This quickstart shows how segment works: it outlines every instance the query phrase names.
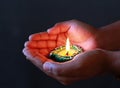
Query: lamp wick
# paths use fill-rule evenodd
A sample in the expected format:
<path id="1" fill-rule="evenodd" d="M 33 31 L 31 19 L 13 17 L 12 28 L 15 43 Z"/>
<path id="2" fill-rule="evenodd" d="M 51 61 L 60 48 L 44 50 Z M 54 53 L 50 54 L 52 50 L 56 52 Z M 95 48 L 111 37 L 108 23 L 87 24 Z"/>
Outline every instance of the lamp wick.
<path id="1" fill-rule="evenodd" d="M 67 57 L 69 55 L 69 51 L 67 51 L 66 53 Z"/>

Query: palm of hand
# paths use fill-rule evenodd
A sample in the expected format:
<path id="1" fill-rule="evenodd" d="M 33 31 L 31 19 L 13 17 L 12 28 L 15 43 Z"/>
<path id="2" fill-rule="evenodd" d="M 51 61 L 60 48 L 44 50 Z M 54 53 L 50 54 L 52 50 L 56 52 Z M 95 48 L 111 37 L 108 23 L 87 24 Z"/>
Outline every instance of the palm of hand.
<path id="1" fill-rule="evenodd" d="M 72 20 L 74 21 L 70 21 L 57 24 L 47 32 L 43 32 L 31 35 L 29 38 L 29 40 L 26 44 L 25 42 L 25 47 L 24 52 L 29 52 L 29 55 L 28 54 L 25 56 L 29 56 L 30 55 L 31 56 L 27 58 L 35 57 L 38 56 L 36 57 L 43 59 L 44 56 L 44 60 L 42 61 L 46 61 L 48 58 L 48 56 L 51 50 L 52 50 L 56 47 L 63 45 L 65 45 L 67 37 L 69 37 L 71 44 L 80 46 L 81 47 L 85 50 L 89 50 L 94 48 L 95 46 L 96 48 L 94 38 L 93 34 L 94 35 L 96 31 L 92 26 L 91 28 L 91 26 L 81 22 L 76 21 Z M 41 57 L 42 55 L 42 58 Z"/>
<path id="2" fill-rule="evenodd" d="M 96 40 L 95 42 L 95 37 L 96 29 L 95 29 L 89 25 L 86 24 L 81 22 L 76 21 L 72 20 L 74 21 L 69 21 L 57 24 L 52 28 L 47 31 L 49 32 L 43 32 L 31 35 L 29 38 L 29 41 L 25 43 L 25 47 L 23 51 L 23 52 L 27 58 L 29 58 L 30 61 L 44 72 L 50 76 L 54 78 L 63 83 L 64 83 L 65 80 L 69 82 L 66 83 L 70 83 L 76 81 L 80 79 L 84 79 L 89 78 L 102 73 L 102 71 L 101 62 L 103 65 L 103 59 L 98 60 L 97 58 L 100 56 L 102 56 L 100 51 L 100 53 L 97 51 L 94 51 L 95 53 L 89 51 L 97 47 Z M 82 54 L 77 55 L 74 60 L 73 60 L 68 63 L 63 63 L 61 64 L 54 62 L 53 61 L 49 59 L 48 54 L 49 56 L 50 51 L 59 46 L 65 45 L 67 37 L 69 37 L 71 44 L 80 46 L 81 47 L 86 51 L 88 51 Z M 58 68 L 53 71 L 56 72 L 55 76 L 54 74 L 51 74 L 45 70 L 43 64 L 47 61 L 52 61 L 52 64 L 53 63 L 58 64 L 53 67 Z M 75 62 L 77 67 L 78 66 L 76 69 L 75 67 Z M 72 67 L 74 67 L 75 68 L 70 69 L 68 69 Z M 58 74 L 60 74 L 60 76 L 58 75 L 56 76 L 57 73 Z M 68 73 L 72 73 L 73 74 L 68 74 Z M 71 80 L 68 78 L 71 77 Z M 81 65 L 79 68 L 80 63 Z M 63 68 L 64 66 L 64 69 L 60 69 Z M 62 70 L 64 71 L 61 71 Z M 61 79 L 58 79 L 59 78 Z M 61 81 L 62 80 L 64 81 Z"/>

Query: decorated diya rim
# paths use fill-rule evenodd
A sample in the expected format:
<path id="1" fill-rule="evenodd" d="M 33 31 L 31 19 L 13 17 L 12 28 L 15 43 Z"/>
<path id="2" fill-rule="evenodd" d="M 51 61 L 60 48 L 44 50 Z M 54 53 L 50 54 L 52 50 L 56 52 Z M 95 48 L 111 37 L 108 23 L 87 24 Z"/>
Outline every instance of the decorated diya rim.
<path id="1" fill-rule="evenodd" d="M 57 54 L 59 53 L 59 52 L 66 49 L 66 47 L 64 46 L 56 47 L 52 52 L 51 50 L 50 57 L 50 58 L 54 60 L 55 61 L 59 62 L 63 62 L 68 61 L 74 59 L 72 58 L 78 54 L 83 52 L 83 49 L 80 47 L 76 45 L 71 45 L 70 48 L 71 49 L 75 50 L 75 54 L 74 52 L 73 55 L 69 56 L 65 55 L 65 56 Z"/>

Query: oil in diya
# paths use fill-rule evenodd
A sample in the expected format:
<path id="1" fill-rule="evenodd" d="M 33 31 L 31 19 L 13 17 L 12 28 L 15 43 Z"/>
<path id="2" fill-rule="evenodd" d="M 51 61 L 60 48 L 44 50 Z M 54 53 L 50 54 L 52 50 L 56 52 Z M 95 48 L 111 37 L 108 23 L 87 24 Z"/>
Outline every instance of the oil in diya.
<path id="1" fill-rule="evenodd" d="M 68 61 L 73 59 L 73 57 L 82 52 L 83 52 L 83 49 L 81 47 L 74 45 L 70 45 L 70 42 L 68 37 L 66 41 L 66 46 L 62 46 L 55 48 L 52 52 L 51 50 L 50 57 L 50 58 L 58 62 L 63 62 Z"/>

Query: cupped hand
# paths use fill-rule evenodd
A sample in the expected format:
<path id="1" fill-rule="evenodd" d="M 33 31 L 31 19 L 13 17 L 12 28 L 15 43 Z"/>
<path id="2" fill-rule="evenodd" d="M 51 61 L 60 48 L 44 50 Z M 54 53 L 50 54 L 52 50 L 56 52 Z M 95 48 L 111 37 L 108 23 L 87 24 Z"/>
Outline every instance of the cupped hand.
<path id="1" fill-rule="evenodd" d="M 78 80 L 81 79 L 85 79 L 93 76 L 101 72 L 101 69 L 100 70 L 99 67 L 101 68 L 101 65 L 102 64 L 98 64 L 98 71 L 97 72 L 93 74 L 94 73 L 91 73 L 96 71 L 96 69 L 90 69 L 96 65 L 97 64 L 92 62 L 94 62 L 94 59 L 91 58 L 93 56 L 95 59 L 96 62 L 96 55 L 93 54 L 89 51 L 97 47 L 96 39 L 95 41 L 95 36 L 96 32 L 97 32 L 95 28 L 85 23 L 75 20 L 69 20 L 71 21 L 67 21 L 59 23 L 58 23 L 53 27 L 49 29 L 48 30 L 47 32 L 43 32 L 34 34 L 29 37 L 29 41 L 25 43 L 25 47 L 23 51 L 24 55 L 35 65 L 48 75 L 49 75 L 54 78 L 63 83 L 65 83 L 64 81 L 62 81 L 62 78 L 66 80 L 71 80 L 71 82 Z M 65 44 L 67 37 L 69 37 L 70 41 L 71 44 L 80 46 L 81 47 L 82 47 L 85 52 L 85 53 L 80 54 L 72 60 L 64 63 L 60 63 L 52 61 L 48 56 L 49 56 L 50 51 L 54 49 L 54 48 Z M 55 69 L 53 69 L 49 68 L 52 70 L 53 74 L 46 69 L 51 66 L 55 67 Z M 59 74 L 60 71 L 60 74 L 64 75 L 64 77 L 61 77 L 55 74 Z M 63 72 L 61 69 L 59 72 L 59 68 L 63 68 Z M 50 66 L 46 65 L 47 62 L 48 64 L 49 62 Z M 71 68 L 71 65 L 73 69 L 69 69 Z M 72 72 L 72 74 L 70 73 L 69 75 L 69 72 Z M 59 67 L 58 69 L 57 67 L 58 65 Z M 66 83 L 70 83 L 70 82 L 67 82 Z M 55 66 L 52 65 L 56 64 L 55 65 Z M 88 71 L 92 70 L 91 71 L 91 72 Z M 72 78 L 76 77 L 75 78 L 75 79 Z M 87 66 L 85 65 L 88 64 Z M 92 54 L 92 56 L 90 55 Z M 91 59 L 89 59 L 90 57 Z M 87 60 L 88 58 L 88 62 Z M 51 63 L 53 64 L 50 64 Z M 80 64 L 81 63 L 83 64 Z M 97 69 L 97 66 L 96 67 Z M 80 73 L 82 74 L 79 74 Z"/>
<path id="2" fill-rule="evenodd" d="M 107 52 L 103 50 L 99 49 L 94 49 L 96 50 L 87 51 L 76 56 L 75 56 L 73 60 L 66 62 L 63 63 L 49 62 L 44 63 L 43 67 L 45 72 L 50 76 L 56 79 L 61 83 L 65 85 L 71 84 L 77 81 L 93 78 L 94 77 L 103 75 L 108 72 L 108 63 L 107 65 L 108 61 L 107 60 L 108 56 Z"/>
<path id="3" fill-rule="evenodd" d="M 92 26 L 82 22 L 75 20 L 69 20 L 71 21 L 67 21 L 59 23 L 58 23 L 53 27 L 49 29 L 48 28 L 48 32 L 49 34 L 53 34 L 57 35 L 57 46 L 61 46 L 60 45 L 65 43 L 66 41 L 67 36 L 70 40 L 71 44 L 80 46 L 81 47 L 85 50 L 89 50 L 93 49 L 97 47 L 97 42 L 95 38 L 96 38 L 96 36 L 97 30 L 93 27 Z"/>

